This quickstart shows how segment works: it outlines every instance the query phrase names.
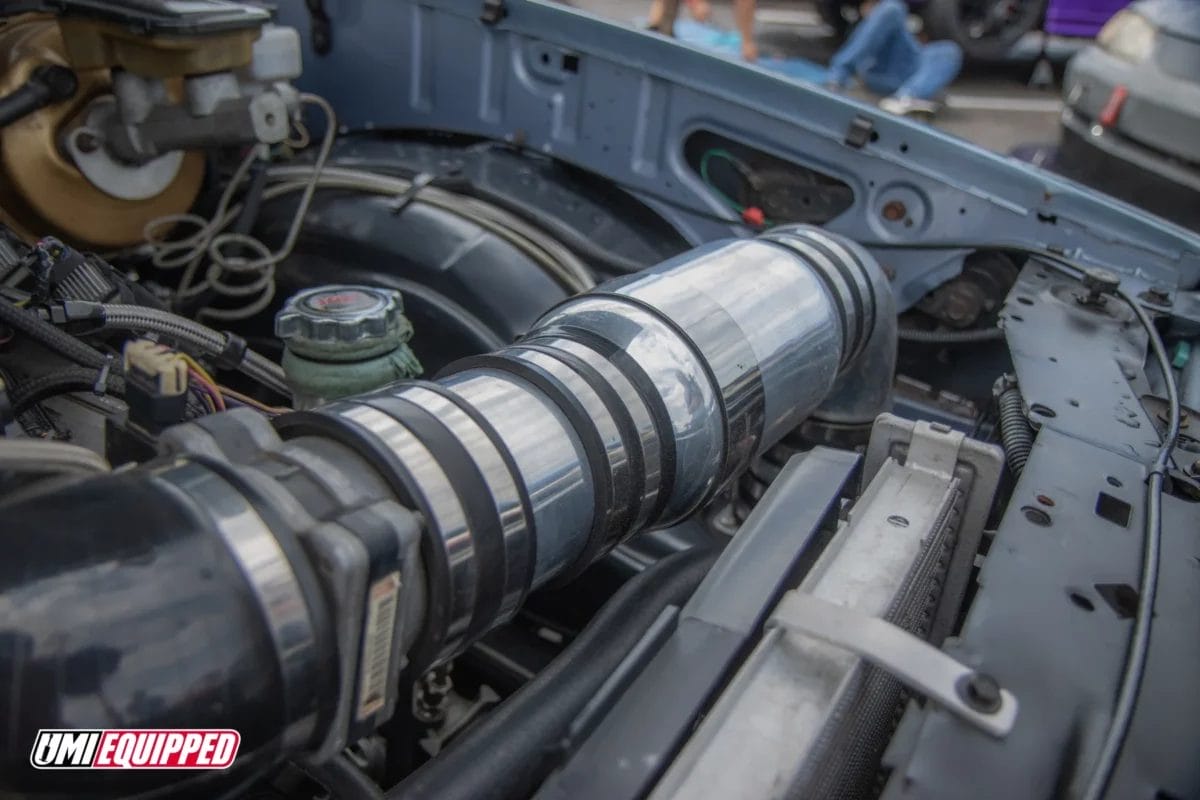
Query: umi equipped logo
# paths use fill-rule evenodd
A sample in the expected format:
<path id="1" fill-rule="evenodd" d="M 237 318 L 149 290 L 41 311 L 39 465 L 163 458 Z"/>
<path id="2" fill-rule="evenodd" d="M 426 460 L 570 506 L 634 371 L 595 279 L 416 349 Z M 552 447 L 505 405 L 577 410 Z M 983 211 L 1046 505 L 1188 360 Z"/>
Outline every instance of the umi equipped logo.
<path id="1" fill-rule="evenodd" d="M 111 729 L 91 730 L 69 729 L 41 729 L 35 738 L 30 757 L 31 766 L 41 769 L 224 769 L 232 765 L 240 745 L 240 733 L 230 729 Z"/>

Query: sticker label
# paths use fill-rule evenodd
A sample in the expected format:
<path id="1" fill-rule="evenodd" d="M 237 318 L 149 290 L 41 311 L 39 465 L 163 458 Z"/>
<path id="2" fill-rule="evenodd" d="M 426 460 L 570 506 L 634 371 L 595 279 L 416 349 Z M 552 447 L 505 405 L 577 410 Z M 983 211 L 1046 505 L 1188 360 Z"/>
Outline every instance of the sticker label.
<path id="1" fill-rule="evenodd" d="M 395 571 L 374 582 L 369 590 L 363 639 L 363 647 L 360 665 L 358 704 L 356 719 L 362 721 L 383 707 L 385 703 L 388 685 L 388 672 L 394 634 L 399 589 L 401 584 L 399 571 Z"/>

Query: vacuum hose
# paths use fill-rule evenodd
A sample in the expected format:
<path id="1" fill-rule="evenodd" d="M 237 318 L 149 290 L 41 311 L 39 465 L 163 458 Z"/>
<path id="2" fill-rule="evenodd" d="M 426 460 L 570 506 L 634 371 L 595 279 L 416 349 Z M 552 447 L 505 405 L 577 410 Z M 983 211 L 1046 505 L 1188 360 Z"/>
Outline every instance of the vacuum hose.
<path id="1" fill-rule="evenodd" d="M 546 583 L 566 581 L 632 533 L 681 521 L 699 510 L 758 455 L 811 415 L 865 423 L 888 407 L 896 349 L 895 311 L 888 282 L 872 257 L 856 244 L 815 227 L 775 228 L 760 238 L 711 244 L 567 301 L 547 314 L 518 344 L 453 365 L 435 381 L 408 381 L 269 421 L 245 409 L 205 417 L 163 433 L 176 452 L 166 460 L 11 503 L 2 510 L 6 556 L 0 568 L 0 628 L 29 635 L 30 654 L 0 649 L 0 675 L 10 674 L 23 721 L 0 732 L 0 755 L 17 757 L 40 727 L 194 727 L 195 718 L 256 731 L 260 753 L 326 759 L 391 713 L 401 662 L 419 670 L 443 662 L 516 613 L 529 591 Z M 111 709 L 107 680 L 73 690 L 106 698 L 91 704 L 25 685 L 24 658 L 40 657 L 51 674 L 76 660 L 84 673 L 98 662 L 78 648 L 95 647 L 97 631 L 121 631 L 120 669 L 147 664 L 140 690 L 155 701 Z M 257 650 L 222 671 L 174 661 L 151 631 L 177 637 L 187 617 L 166 580 L 260 610 L 257 628 L 209 619 L 188 634 L 218 652 L 253 634 Z M 185 543 L 223 557 L 189 579 L 145 569 L 145 563 Z M 242 702 L 248 669 L 272 678 L 259 697 L 276 697 L 271 717 Z M 111 507 L 138 514 L 137 524 L 84 512 L 77 499 L 103 496 Z M 3 600 L 31 591 L 30 580 L 62 587 L 62 600 L 16 603 Z M 94 603 L 78 594 L 87 586 L 114 593 L 113 603 Z M 404 554 L 409 534 L 420 540 L 420 557 Z M 149 663 L 173 691 L 159 693 Z M 136 583 L 145 593 L 121 594 Z"/>

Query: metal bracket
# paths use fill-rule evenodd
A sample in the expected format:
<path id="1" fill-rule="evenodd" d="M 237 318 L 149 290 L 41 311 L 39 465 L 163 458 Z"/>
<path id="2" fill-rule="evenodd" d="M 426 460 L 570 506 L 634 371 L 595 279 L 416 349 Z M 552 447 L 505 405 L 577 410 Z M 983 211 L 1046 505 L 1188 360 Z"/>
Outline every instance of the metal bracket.
<path id="1" fill-rule="evenodd" d="M 844 144 L 855 149 L 862 149 L 870 140 L 871 134 L 874 133 L 874 125 L 870 118 L 861 115 L 856 115 L 852 120 L 846 132 L 844 139 Z"/>
<path id="2" fill-rule="evenodd" d="M 483 0 L 481 15 L 480 20 L 488 25 L 496 25 L 507 16 L 508 10 L 504 0 Z"/>
<path id="3" fill-rule="evenodd" d="M 1016 697 L 989 678 L 966 666 L 925 641 L 884 620 L 865 615 L 806 593 L 791 591 L 785 595 L 767 622 L 768 629 L 774 627 L 809 636 L 850 651 L 892 674 L 910 688 L 935 701 L 965 721 L 997 738 L 1003 738 L 1013 729 L 1018 709 Z"/>
<path id="4" fill-rule="evenodd" d="M 892 458 L 912 468 L 942 476 L 954 476 L 960 480 L 965 494 L 957 544 L 944 583 L 943 598 L 930 631 L 930 640 L 937 644 L 951 631 L 969 586 L 976 554 L 979 550 L 983 530 L 1003 468 L 1004 452 L 998 447 L 968 438 L 940 423 L 917 422 L 882 413 L 875 421 L 864 462 L 864 482 L 872 480 L 888 459 Z"/>

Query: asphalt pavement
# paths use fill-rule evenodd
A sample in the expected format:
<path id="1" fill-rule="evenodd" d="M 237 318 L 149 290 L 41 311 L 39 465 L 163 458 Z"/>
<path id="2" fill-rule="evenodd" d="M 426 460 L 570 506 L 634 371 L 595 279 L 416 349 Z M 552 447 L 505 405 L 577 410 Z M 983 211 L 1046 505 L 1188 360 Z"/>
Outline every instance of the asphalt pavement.
<path id="1" fill-rule="evenodd" d="M 1048 88 L 1033 88 L 1028 84 L 1035 67 L 1033 60 L 1018 60 L 1011 63 L 967 66 L 948 91 L 945 106 L 932 123 L 938 127 L 1000 153 L 1009 154 L 1016 148 L 1028 149 L 1053 145 L 1057 141 L 1061 100 L 1057 80 Z M 797 0 L 789 3 L 761 2 L 756 20 L 761 56 L 800 57 L 825 65 L 839 43 L 807 2 Z M 635 25 L 644 22 L 650 0 L 569 0 L 574 7 L 624 24 Z M 713 7 L 712 25 L 730 30 L 734 28 L 731 4 L 719 0 L 711 0 Z M 868 101 L 876 99 L 864 90 L 852 89 L 851 94 Z M 1035 40 L 1026 50 L 1039 51 Z"/>

